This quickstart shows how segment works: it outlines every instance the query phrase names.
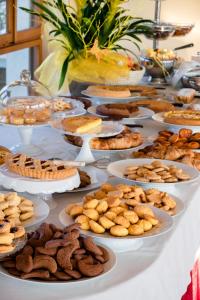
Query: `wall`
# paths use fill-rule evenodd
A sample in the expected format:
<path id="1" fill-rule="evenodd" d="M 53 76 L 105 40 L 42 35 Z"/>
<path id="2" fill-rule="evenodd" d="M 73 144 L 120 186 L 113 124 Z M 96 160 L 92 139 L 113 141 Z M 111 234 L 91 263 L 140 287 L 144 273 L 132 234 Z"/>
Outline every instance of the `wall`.
<path id="1" fill-rule="evenodd" d="M 183 56 L 186 59 L 190 59 L 191 55 L 196 54 L 197 51 L 200 51 L 200 0 L 167 0 L 162 3 L 161 19 L 166 22 L 185 23 L 195 23 L 195 26 L 191 33 L 185 36 L 186 37 L 171 38 L 165 41 L 160 42 L 160 47 L 165 48 L 173 48 L 189 43 L 194 43 L 195 47 L 185 50 L 179 51 L 179 54 Z M 125 6 L 130 9 L 133 15 L 140 16 L 146 18 L 154 18 L 154 1 L 150 0 L 129 0 Z M 144 38 L 144 47 L 152 47 L 151 41 Z"/>

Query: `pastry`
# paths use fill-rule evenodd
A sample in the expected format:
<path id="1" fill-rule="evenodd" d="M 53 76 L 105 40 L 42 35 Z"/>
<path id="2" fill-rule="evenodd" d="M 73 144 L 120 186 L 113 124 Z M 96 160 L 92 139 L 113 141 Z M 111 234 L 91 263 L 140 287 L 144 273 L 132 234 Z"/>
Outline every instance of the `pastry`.
<path id="1" fill-rule="evenodd" d="M 13 115 L 11 116 L 10 117 L 10 124 L 17 125 L 23 125 L 24 123 L 24 118 L 19 116 L 15 116 Z"/>
<path id="2" fill-rule="evenodd" d="M 179 125 L 200 126 L 200 111 L 190 110 L 184 110 L 186 111 L 180 110 L 176 110 L 178 111 L 170 111 L 164 114 L 164 121 L 167 123 Z"/>
<path id="3" fill-rule="evenodd" d="M 103 97 L 120 98 L 127 98 L 131 96 L 131 93 L 128 87 L 118 86 L 98 86 L 92 85 L 94 86 L 89 86 L 86 91 L 93 95 L 94 96 Z"/>
<path id="4" fill-rule="evenodd" d="M 10 231 L 10 232 L 14 234 L 14 238 L 17 239 L 15 238 L 19 238 L 25 235 L 25 230 L 23 226 L 15 226 L 17 227 L 12 227 Z"/>
<path id="5" fill-rule="evenodd" d="M 92 139 L 90 144 L 92 149 L 101 150 L 120 150 L 133 148 L 138 146 L 142 144 L 143 140 L 143 139 L 140 133 L 131 131 L 128 127 L 124 127 L 126 128 L 119 134 L 113 137 L 103 138 L 94 138 Z M 79 137 L 69 136 L 64 137 L 73 144 L 79 146 L 83 145 L 82 144 L 82 139 Z"/>
<path id="6" fill-rule="evenodd" d="M 104 104 L 97 106 L 96 111 L 99 114 L 105 116 L 112 117 L 117 118 L 115 117 L 123 118 L 127 118 L 131 117 L 136 116 L 139 111 L 140 110 L 136 107 L 132 107 L 134 106 L 124 103 L 114 103 L 112 104 Z"/>
<path id="7" fill-rule="evenodd" d="M 9 273 L 14 275 L 23 279 L 38 279 L 46 281 L 62 281 L 77 280 L 81 278 L 99 276 L 104 270 L 104 265 L 109 259 L 109 255 L 106 249 L 95 244 L 91 237 L 81 237 L 78 229 L 78 225 L 69 226 L 63 229 L 58 228 L 52 224 L 42 224 L 36 231 L 29 234 L 27 244 L 25 247 L 13 255 L 12 258 L 8 259 L 1 264 Z M 55 237 L 58 232 L 61 234 L 59 238 Z M 2 250 L 0 244 L 0 252 Z"/>
<path id="8" fill-rule="evenodd" d="M 133 102 L 129 103 L 130 105 L 140 107 L 146 107 L 152 110 L 157 113 L 162 112 L 173 110 L 176 108 L 170 103 L 164 100 L 157 100 L 149 99 L 145 99 L 143 100 L 137 100 Z"/>
<path id="9" fill-rule="evenodd" d="M 0 165 L 4 163 L 5 161 L 6 156 L 10 153 L 11 153 L 11 151 L 5 147 L 1 146 L 0 147 Z"/>
<path id="10" fill-rule="evenodd" d="M 178 102 L 185 104 L 190 104 L 194 99 L 196 92 L 194 89 L 185 88 L 180 90 L 179 90 L 175 96 L 175 100 Z"/>
<path id="11" fill-rule="evenodd" d="M 102 124 L 102 119 L 94 116 L 80 116 L 76 117 L 70 117 L 62 120 L 62 125 L 64 130 L 70 132 L 82 134 L 87 133 L 95 129 Z"/>
<path id="12" fill-rule="evenodd" d="M 26 154 L 16 154 L 14 155 L 9 155 L 6 160 L 6 164 L 9 170 L 14 173 L 18 174 L 25 177 L 29 177 L 42 179 L 47 180 L 57 180 L 66 178 L 72 176 L 76 174 L 77 169 L 72 167 L 66 167 L 61 161 L 60 165 L 55 165 L 52 161 L 44 160 L 40 160 L 34 159 L 25 155 Z"/>
<path id="13" fill-rule="evenodd" d="M 25 113 L 24 116 L 24 123 L 27 124 L 31 125 L 36 123 L 37 119 L 36 121 L 36 118 L 33 113 Z"/>
<path id="14" fill-rule="evenodd" d="M 78 170 L 80 178 L 80 184 L 78 188 L 84 188 L 91 184 L 91 179 L 89 175 L 85 172 L 79 169 Z"/>
<path id="15" fill-rule="evenodd" d="M 53 111 L 56 112 L 63 112 L 63 111 L 72 109 L 72 104 L 70 102 L 66 102 L 64 99 L 60 98 L 56 99 L 54 99 L 51 106 Z"/>

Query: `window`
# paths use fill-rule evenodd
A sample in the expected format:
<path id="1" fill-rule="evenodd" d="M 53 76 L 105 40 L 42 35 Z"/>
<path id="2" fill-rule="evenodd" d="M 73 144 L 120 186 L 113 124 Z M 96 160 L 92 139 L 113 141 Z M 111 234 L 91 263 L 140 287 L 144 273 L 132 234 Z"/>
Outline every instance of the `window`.
<path id="1" fill-rule="evenodd" d="M 19 74 L 22 69 L 28 68 L 33 74 L 33 70 L 41 63 L 42 57 L 41 27 L 40 20 L 37 18 L 19 9 L 19 7 L 23 6 L 28 8 L 32 7 L 32 0 L 0 0 L 0 87 L 9 82 L 13 79 L 19 78 Z M 11 70 L 10 66 L 17 66 Z"/>

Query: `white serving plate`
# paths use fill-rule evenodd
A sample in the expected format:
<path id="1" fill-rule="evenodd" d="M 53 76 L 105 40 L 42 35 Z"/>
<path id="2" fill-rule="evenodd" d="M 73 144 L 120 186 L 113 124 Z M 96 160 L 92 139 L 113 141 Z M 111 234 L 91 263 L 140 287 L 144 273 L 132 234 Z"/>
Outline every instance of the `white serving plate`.
<path id="1" fill-rule="evenodd" d="M 0 182 L 3 187 L 7 189 L 12 189 L 16 191 L 17 192 L 26 192 L 30 194 L 46 194 L 61 193 L 66 191 L 71 190 L 79 186 L 80 184 L 80 178 L 77 170 L 76 175 L 66 178 L 68 179 L 56 180 L 43 180 L 26 177 L 23 177 L 17 174 L 10 172 L 6 166 L 7 165 L 2 165 L 0 168 Z"/>
<path id="2" fill-rule="evenodd" d="M 100 169 L 90 166 L 85 166 L 87 167 L 79 168 L 84 171 L 90 176 L 91 180 L 91 184 L 83 188 L 77 188 L 73 190 L 69 191 L 70 192 L 74 193 L 79 192 L 89 191 L 95 189 L 96 189 L 102 185 L 104 183 L 108 181 L 108 176 L 107 172 L 104 171 Z"/>
<path id="3" fill-rule="evenodd" d="M 123 131 L 124 127 L 123 125 L 118 122 L 110 121 L 103 121 L 101 125 L 86 133 L 82 134 L 78 133 L 68 132 L 64 130 L 62 125 L 61 120 L 53 120 L 55 121 L 51 122 L 51 126 L 55 129 L 60 131 L 60 132 L 65 134 L 68 135 L 78 136 L 85 137 L 108 137 L 114 136 L 118 134 Z"/>
<path id="4" fill-rule="evenodd" d="M 145 205 L 150 207 L 153 211 L 155 215 L 159 220 L 160 224 L 156 225 L 153 229 L 147 232 L 146 232 L 141 236 L 137 236 L 115 237 L 112 236 L 107 232 L 103 234 L 97 234 L 90 231 L 81 230 L 81 233 L 87 236 L 91 236 L 92 237 L 97 241 L 98 241 L 107 246 L 111 247 L 114 251 L 119 252 L 125 252 L 138 249 L 142 246 L 144 240 L 146 240 L 154 238 L 154 239 L 164 234 L 165 234 L 171 230 L 173 226 L 173 219 L 170 215 L 163 211 L 159 209 L 149 205 Z M 59 217 L 59 219 L 61 223 L 65 226 L 67 226 L 73 223 L 74 223 L 74 219 L 70 216 L 66 214 L 65 209 L 64 209 L 60 212 Z"/>
<path id="5" fill-rule="evenodd" d="M 119 122 L 125 125 L 132 124 L 136 121 L 138 121 L 150 118 L 154 115 L 154 112 L 151 110 L 147 108 L 141 107 L 139 107 L 139 111 L 138 114 L 133 117 L 125 118 L 124 118 L 121 120 Z M 95 115 L 99 117 L 104 118 L 106 121 L 107 116 L 101 115 L 96 112 L 96 110 L 97 106 L 92 106 L 87 109 L 87 110 L 90 114 Z"/>
<path id="6" fill-rule="evenodd" d="M 93 281 L 93 285 L 95 282 L 104 278 L 113 270 L 116 265 L 117 261 L 116 256 L 112 250 L 108 247 L 100 243 L 96 243 L 99 245 L 105 248 L 108 252 L 110 257 L 109 261 L 104 264 L 104 272 L 98 276 L 94 277 L 90 277 L 77 280 L 63 281 L 55 281 L 57 282 L 51 281 L 46 281 L 30 279 L 22 279 L 13 275 L 9 274 L 5 268 L 0 264 L 0 274 L 18 281 L 23 281 L 23 284 L 39 286 L 42 285 L 47 285 L 53 286 L 64 285 L 67 287 L 73 287 L 77 286 L 77 288 L 81 285 L 86 284 L 86 286 L 89 282 Z"/>
<path id="7" fill-rule="evenodd" d="M 161 113 L 157 113 L 152 116 L 152 119 L 157 122 L 163 125 L 164 125 L 172 131 L 177 133 L 180 129 L 185 128 L 190 129 L 194 132 L 199 132 L 200 130 L 200 126 L 191 126 L 184 124 L 186 125 L 180 125 L 168 123 L 164 121 L 164 114 L 162 111 Z"/>
<path id="8" fill-rule="evenodd" d="M 25 228 L 29 230 L 31 228 L 39 225 L 40 224 L 48 217 L 49 213 L 49 206 L 41 199 L 39 197 L 37 198 L 30 197 L 29 199 L 28 195 L 26 198 L 31 200 L 33 202 L 34 210 L 34 216 L 31 218 L 27 220 L 22 222 L 22 224 Z M 0 194 L 7 194 L 10 192 L 8 191 L 0 191 Z M 24 196 L 22 195 L 18 194 L 20 195 L 18 196 Z"/>
<path id="9" fill-rule="evenodd" d="M 125 182 L 129 184 L 135 184 L 143 186 L 146 188 L 150 188 L 154 187 L 155 188 L 162 189 L 162 187 L 166 187 L 169 189 L 174 186 L 179 186 L 186 185 L 190 184 L 199 179 L 199 174 L 198 170 L 192 167 L 182 163 L 168 160 L 157 160 L 168 166 L 173 165 L 178 168 L 183 170 L 185 172 L 190 175 L 191 179 L 186 181 L 181 181 L 173 183 L 165 183 L 147 182 L 143 182 L 129 179 L 124 176 L 125 169 L 130 166 L 140 166 L 146 164 L 150 164 L 154 161 L 156 161 L 156 159 L 147 159 L 143 158 L 145 159 L 127 159 L 114 162 L 110 163 L 107 168 L 107 171 L 112 175 L 123 180 Z"/>

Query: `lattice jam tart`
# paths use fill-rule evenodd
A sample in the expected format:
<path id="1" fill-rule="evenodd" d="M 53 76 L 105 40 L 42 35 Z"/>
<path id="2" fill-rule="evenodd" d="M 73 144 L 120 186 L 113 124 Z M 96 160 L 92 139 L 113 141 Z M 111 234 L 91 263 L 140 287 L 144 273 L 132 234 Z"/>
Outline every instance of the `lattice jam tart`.
<path id="1" fill-rule="evenodd" d="M 33 178 L 49 180 L 57 180 L 64 179 L 71 176 L 75 175 L 77 171 L 78 170 L 74 167 L 65 166 L 62 162 L 58 165 L 54 165 L 53 161 L 48 160 L 44 160 L 34 159 L 24 154 L 16 154 L 14 155 L 9 155 L 6 160 L 6 165 L 10 171 L 25 177 L 29 177 Z"/>

